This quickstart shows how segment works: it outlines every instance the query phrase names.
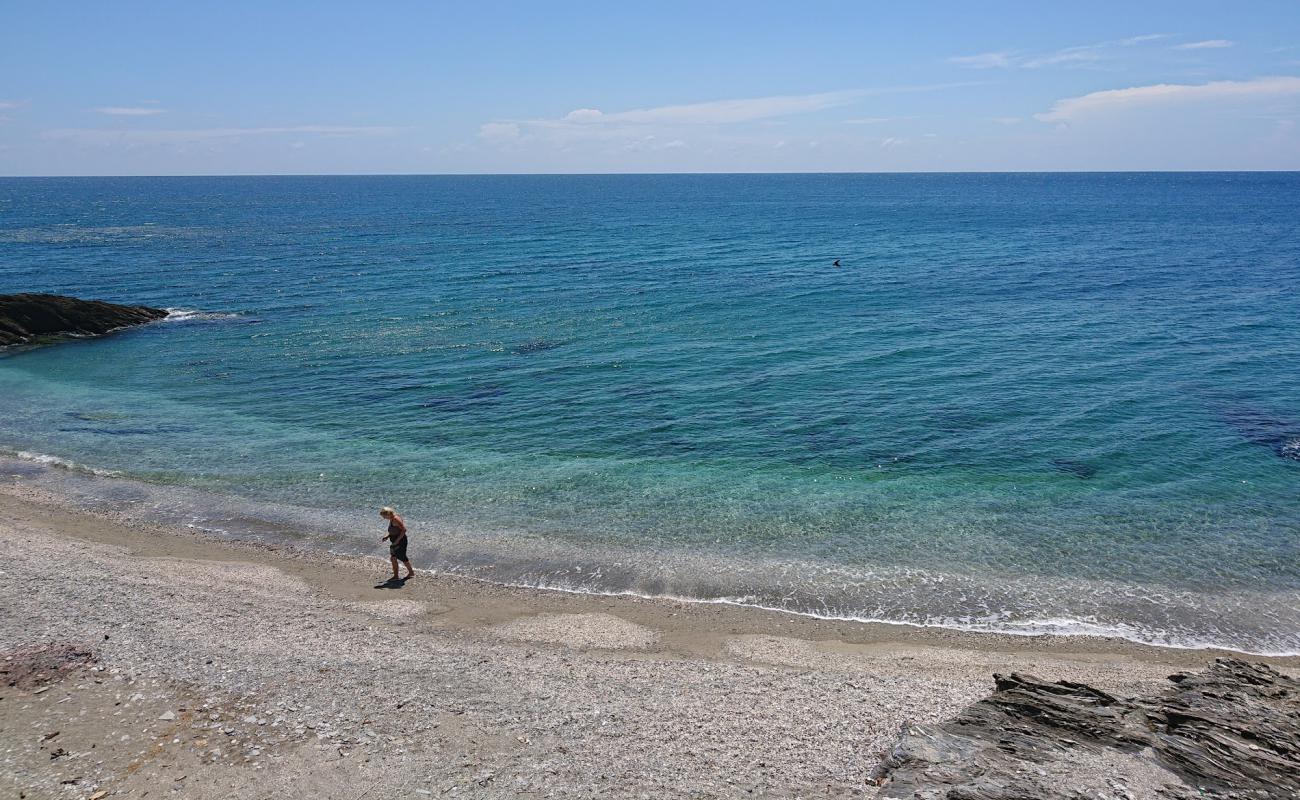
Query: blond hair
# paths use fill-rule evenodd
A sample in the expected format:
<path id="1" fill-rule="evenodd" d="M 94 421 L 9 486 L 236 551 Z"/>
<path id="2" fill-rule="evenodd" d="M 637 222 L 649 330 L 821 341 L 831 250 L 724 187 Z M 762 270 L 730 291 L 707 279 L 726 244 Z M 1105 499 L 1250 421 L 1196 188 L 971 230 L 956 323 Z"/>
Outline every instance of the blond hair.
<path id="1" fill-rule="evenodd" d="M 393 508 L 387 506 L 383 506 L 380 511 L 380 517 L 387 517 L 395 515 L 395 512 Z"/>

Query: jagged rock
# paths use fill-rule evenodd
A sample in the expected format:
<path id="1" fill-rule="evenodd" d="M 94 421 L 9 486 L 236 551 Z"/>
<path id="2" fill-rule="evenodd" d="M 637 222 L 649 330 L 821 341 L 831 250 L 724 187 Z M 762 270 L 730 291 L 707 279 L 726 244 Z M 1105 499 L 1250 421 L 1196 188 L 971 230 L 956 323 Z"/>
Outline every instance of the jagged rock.
<path id="1" fill-rule="evenodd" d="M 98 301 L 90 301 L 58 295 L 30 294 L 0 295 L 0 347 L 28 342 L 41 337 L 67 335 L 98 335 L 122 328 L 146 323 L 168 316 L 166 310 L 143 306 L 127 306 Z"/>
<path id="2" fill-rule="evenodd" d="M 1138 797 L 1197 798 L 1300 798 L 1300 682 L 1261 664 L 1219 658 L 1202 673 L 1169 676 L 1174 685 L 1158 697 L 1123 699 L 1075 682 L 1048 683 L 1027 675 L 995 676 L 996 692 L 934 729 L 906 725 L 896 746 L 872 775 L 885 786 L 878 797 L 917 800 L 1071 800 Z"/>

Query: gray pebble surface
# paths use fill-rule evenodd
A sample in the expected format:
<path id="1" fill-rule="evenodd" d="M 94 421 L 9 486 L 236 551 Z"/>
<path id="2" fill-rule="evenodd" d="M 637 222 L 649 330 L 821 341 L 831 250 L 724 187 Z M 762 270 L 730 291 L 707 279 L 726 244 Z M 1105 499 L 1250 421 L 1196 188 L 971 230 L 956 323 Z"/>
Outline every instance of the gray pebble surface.
<path id="1" fill-rule="evenodd" d="M 39 694 L 9 686 L 0 690 L 0 795 L 31 798 L 150 797 L 221 798 L 306 797 L 550 797 L 577 798 L 873 797 L 866 778 L 906 721 L 933 724 L 989 692 L 991 672 L 1015 669 L 1129 690 L 1158 683 L 1170 670 L 1159 664 L 945 648 L 840 652 L 809 640 L 773 635 L 736 635 L 712 658 L 660 647 L 657 634 L 607 614 L 575 615 L 526 625 L 451 631 L 431 624 L 438 604 L 376 594 L 373 603 L 336 596 L 268 563 L 139 557 L 125 547 L 74 539 L 41 528 L 36 517 L 0 520 L 0 654 L 57 642 L 86 644 L 98 660 Z M 358 586 L 374 578 L 358 565 Z M 50 757 L 60 739 L 66 754 Z"/>

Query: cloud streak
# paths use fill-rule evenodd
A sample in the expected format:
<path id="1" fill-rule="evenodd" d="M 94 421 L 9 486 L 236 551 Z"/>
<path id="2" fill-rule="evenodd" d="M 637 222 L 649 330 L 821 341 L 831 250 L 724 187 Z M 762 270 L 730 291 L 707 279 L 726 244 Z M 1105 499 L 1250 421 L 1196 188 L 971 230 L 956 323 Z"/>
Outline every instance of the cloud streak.
<path id="1" fill-rule="evenodd" d="M 1233 41 L 1221 39 L 1209 40 L 1179 44 L 1171 49 L 1180 50 L 1220 49 L 1232 47 L 1235 43 Z"/>
<path id="2" fill-rule="evenodd" d="M 106 107 L 99 107 L 92 110 L 96 113 L 113 116 L 150 116 L 165 113 L 165 110 L 157 107 L 137 107 L 110 106 Z"/>
<path id="3" fill-rule="evenodd" d="M 813 94 L 725 100 L 689 104 L 671 105 L 612 113 L 604 113 L 597 109 L 585 108 L 573 110 L 559 122 L 580 125 L 609 124 L 714 125 L 740 123 L 808 113 L 850 104 L 865 95 L 865 91 L 844 91 Z"/>
<path id="4" fill-rule="evenodd" d="M 1021 53 L 1005 50 L 949 58 L 948 62 L 972 69 L 1035 69 L 1051 66 L 1078 66 L 1103 61 L 1112 57 L 1110 51 L 1168 38 L 1170 34 L 1154 33 L 1084 45 L 1068 47 L 1044 53 Z"/>
<path id="5" fill-rule="evenodd" d="M 948 59 L 949 62 L 965 67 L 977 69 L 1008 68 L 1015 66 L 1018 57 L 1008 51 L 997 51 L 965 56 L 955 56 Z"/>
<path id="6" fill-rule="evenodd" d="M 1087 116 L 1164 104 L 1202 102 L 1233 99 L 1300 95 L 1300 77 L 1260 77 L 1245 81 L 1219 81 L 1196 85 L 1180 84 L 1160 84 L 1101 91 L 1057 101 L 1049 111 L 1035 115 L 1036 119 L 1046 122 L 1068 122 Z"/>
<path id="7" fill-rule="evenodd" d="M 934 91 L 976 85 L 983 82 L 966 82 L 888 87 L 797 95 L 787 95 L 723 100 L 686 104 L 678 104 L 614 112 L 588 107 L 578 108 L 557 119 L 495 120 L 480 125 L 479 135 L 482 139 L 499 143 L 509 143 L 543 134 L 557 139 L 612 138 L 644 135 L 644 130 L 652 128 L 685 128 L 693 126 L 729 126 L 808 114 L 850 105 L 870 96 Z M 856 121 L 861 124 L 878 119 Z"/>
<path id="8" fill-rule="evenodd" d="M 333 126 L 306 125 L 285 127 L 228 128 L 154 130 L 58 129 L 46 132 L 45 138 L 58 141 L 70 141 L 94 144 L 124 143 L 129 144 L 177 144 L 290 134 L 297 135 L 352 136 L 390 135 L 407 129 L 397 127 L 375 126 Z"/>

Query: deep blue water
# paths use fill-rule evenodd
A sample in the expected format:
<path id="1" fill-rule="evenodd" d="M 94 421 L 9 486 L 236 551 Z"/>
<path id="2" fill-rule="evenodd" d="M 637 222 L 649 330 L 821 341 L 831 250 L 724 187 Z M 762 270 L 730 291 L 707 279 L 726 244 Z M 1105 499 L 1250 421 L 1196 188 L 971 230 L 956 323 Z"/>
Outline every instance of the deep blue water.
<path id="1" fill-rule="evenodd" d="M 393 504 L 411 520 L 416 562 L 509 582 L 738 601 L 810 613 L 1000 630 L 1108 632 L 1146 641 L 1300 653 L 1300 173 L 1167 174 L 600 176 L 0 179 L 0 291 L 48 291 L 202 312 L 112 336 L 0 356 L 0 444 L 13 475 L 94 503 L 246 536 L 303 538 L 331 548 L 370 552 L 379 534 L 378 505 Z"/>

